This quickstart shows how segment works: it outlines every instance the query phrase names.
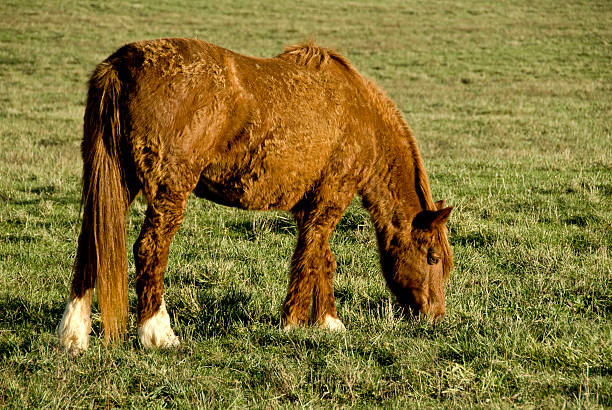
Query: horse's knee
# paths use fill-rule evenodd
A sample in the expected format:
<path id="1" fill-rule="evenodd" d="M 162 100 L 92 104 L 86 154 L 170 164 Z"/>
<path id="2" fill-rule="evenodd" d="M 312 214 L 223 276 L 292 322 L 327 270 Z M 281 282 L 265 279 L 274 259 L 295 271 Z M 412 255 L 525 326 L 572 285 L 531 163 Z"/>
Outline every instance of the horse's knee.
<path id="1" fill-rule="evenodd" d="M 326 269 L 325 270 L 327 274 L 327 275 L 331 280 L 331 278 L 337 267 L 337 263 L 334 255 L 329 246 L 326 250 L 324 260 Z"/>
<path id="2" fill-rule="evenodd" d="M 141 270 L 149 266 L 153 261 L 153 257 L 157 252 L 158 245 L 150 232 L 146 231 L 143 231 L 135 242 L 133 246 L 133 251 L 136 268 Z"/>

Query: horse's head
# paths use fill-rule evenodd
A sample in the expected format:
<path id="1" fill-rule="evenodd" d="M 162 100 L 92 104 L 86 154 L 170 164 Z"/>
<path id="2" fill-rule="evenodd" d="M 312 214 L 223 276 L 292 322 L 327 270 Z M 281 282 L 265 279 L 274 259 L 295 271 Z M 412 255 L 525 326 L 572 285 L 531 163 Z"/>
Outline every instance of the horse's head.
<path id="1" fill-rule="evenodd" d="M 444 208 L 444 201 L 438 201 L 436 211 L 423 211 L 417 214 L 410 225 L 394 232 L 386 252 L 381 254 L 383 270 L 388 286 L 399 302 L 403 307 L 415 314 L 423 313 L 429 315 L 432 320 L 439 318 L 445 313 L 444 283 L 452 268 L 452 254 L 448 243 L 445 224 L 449 217 L 452 207 Z"/>

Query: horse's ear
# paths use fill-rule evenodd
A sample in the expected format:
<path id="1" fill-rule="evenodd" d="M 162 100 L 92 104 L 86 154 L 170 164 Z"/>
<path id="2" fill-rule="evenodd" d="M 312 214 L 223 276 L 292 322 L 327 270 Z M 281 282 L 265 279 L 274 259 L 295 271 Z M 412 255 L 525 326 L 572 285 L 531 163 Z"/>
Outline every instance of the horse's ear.
<path id="1" fill-rule="evenodd" d="M 432 222 L 432 227 L 437 225 L 441 225 L 446 223 L 450 216 L 451 210 L 452 212 L 453 207 L 452 206 L 450 207 L 443 208 L 436 211 L 435 212 L 435 217 L 433 221 Z M 443 200 L 439 202 L 442 202 L 442 207 L 444 202 Z"/>
<path id="2" fill-rule="evenodd" d="M 427 230 L 431 230 L 435 227 L 445 224 L 449 218 L 453 207 L 449 207 L 441 209 L 434 211 L 422 211 L 416 215 L 412 222 L 413 227 L 418 229 Z"/>
<path id="3" fill-rule="evenodd" d="M 440 200 L 436 202 L 435 203 L 436 210 L 440 210 L 444 208 L 445 202 L 445 200 Z"/>

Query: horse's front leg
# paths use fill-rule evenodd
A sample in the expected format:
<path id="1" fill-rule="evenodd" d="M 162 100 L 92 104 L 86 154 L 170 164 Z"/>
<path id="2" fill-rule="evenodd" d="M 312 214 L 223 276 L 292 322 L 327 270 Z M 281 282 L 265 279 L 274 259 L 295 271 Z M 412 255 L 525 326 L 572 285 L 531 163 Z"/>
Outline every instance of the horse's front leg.
<path id="1" fill-rule="evenodd" d="M 296 248 L 291 262 L 290 281 L 286 298 L 282 312 L 282 325 L 285 330 L 301 325 L 305 326 L 308 322 L 314 283 L 317 278 L 317 253 L 316 248 L 308 239 L 306 233 L 300 230 Z"/>
<path id="2" fill-rule="evenodd" d="M 179 345 L 179 340 L 172 329 L 163 296 L 163 275 L 167 264 L 169 248 L 172 239 L 179 227 L 183 218 L 187 195 L 183 194 L 169 195 L 160 196 L 150 202 L 147 211 L 140 235 L 134 246 L 134 253 L 136 269 L 136 289 L 138 297 L 138 334 L 141 344 L 146 347 L 174 347 Z"/>
<path id="3" fill-rule="evenodd" d="M 339 318 L 337 312 L 333 290 L 333 275 L 336 269 L 336 261 L 328 242 L 326 243 L 321 264 L 321 269 L 319 270 L 317 279 L 314 283 L 312 300 L 311 317 L 311 322 L 317 324 L 323 328 L 331 330 L 341 331 L 345 330 L 345 326 Z"/>
<path id="4" fill-rule="evenodd" d="M 329 239 L 337 223 L 350 202 L 352 195 L 348 194 L 340 198 L 336 194 L 334 203 L 329 203 L 309 206 L 305 209 L 294 211 L 298 227 L 298 239 L 296 249 L 292 259 L 289 285 L 287 296 L 282 309 L 282 324 L 284 329 L 306 325 L 310 318 L 312 322 L 331 330 L 343 330 L 344 326 L 338 317 L 334 300 L 332 280 L 336 265 L 335 259 L 329 245 Z"/>

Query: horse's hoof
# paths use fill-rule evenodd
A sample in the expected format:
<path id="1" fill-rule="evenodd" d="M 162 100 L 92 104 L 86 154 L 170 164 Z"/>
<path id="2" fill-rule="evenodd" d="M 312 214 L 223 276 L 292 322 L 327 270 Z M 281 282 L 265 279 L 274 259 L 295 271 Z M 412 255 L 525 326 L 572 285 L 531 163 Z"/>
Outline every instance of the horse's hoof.
<path id="1" fill-rule="evenodd" d="M 175 334 L 173 330 L 169 327 L 162 326 L 154 321 L 151 320 L 146 321 L 143 325 L 138 327 L 138 334 L 140 342 L 145 348 L 171 348 L 178 347 L 180 344 L 179 338 Z"/>
<path id="2" fill-rule="evenodd" d="M 163 300 L 157 313 L 150 318 L 142 322 L 138 327 L 138 333 L 139 339 L 142 345 L 147 348 L 172 348 L 180 345 L 179 339 L 175 334 L 170 325 L 170 320 Z"/>
<path id="3" fill-rule="evenodd" d="M 179 346 L 180 344 L 179 338 L 175 335 L 173 331 L 161 334 L 155 333 L 146 334 L 146 330 L 142 332 L 140 327 L 138 331 L 140 341 L 144 348 L 174 348 Z"/>
<path id="4" fill-rule="evenodd" d="M 67 303 L 62 319 L 57 328 L 56 333 L 59 341 L 59 345 L 66 351 L 74 355 L 79 354 L 87 350 L 89 345 L 89 334 L 91 330 L 90 310 L 88 300 L 81 298 L 75 298 Z"/>
<path id="5" fill-rule="evenodd" d="M 322 322 L 321 323 L 321 328 L 326 329 L 332 331 L 344 332 L 346 329 L 344 325 L 340 319 L 336 317 L 332 317 L 331 315 L 326 315 Z"/>
<path id="6" fill-rule="evenodd" d="M 281 326 L 282 330 L 286 332 L 303 327 L 306 325 L 301 323 L 295 319 L 292 319 L 288 317 L 284 317 L 282 318 L 281 319 Z"/>
<path id="7" fill-rule="evenodd" d="M 291 322 L 281 322 L 281 326 L 283 331 L 288 332 L 294 329 L 296 329 L 300 326 L 298 324 Z"/>
<path id="8" fill-rule="evenodd" d="M 58 335 L 60 339 L 59 343 L 63 350 L 71 355 L 75 356 L 84 353 L 88 349 L 89 343 L 89 336 L 82 337 L 78 337 L 74 335 L 67 337 L 62 334 Z"/>

